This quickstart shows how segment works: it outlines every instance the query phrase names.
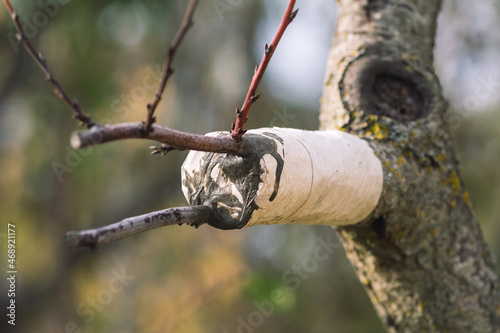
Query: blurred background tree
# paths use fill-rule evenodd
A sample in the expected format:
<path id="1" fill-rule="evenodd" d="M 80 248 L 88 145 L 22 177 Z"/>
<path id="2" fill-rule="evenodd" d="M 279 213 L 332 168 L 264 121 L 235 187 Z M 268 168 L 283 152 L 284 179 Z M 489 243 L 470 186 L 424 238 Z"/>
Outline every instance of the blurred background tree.
<path id="1" fill-rule="evenodd" d="M 198 231 L 189 227 L 159 229 L 101 247 L 95 252 L 66 250 L 61 237 L 66 231 L 94 227 L 150 211 L 186 204 L 180 189 L 180 165 L 188 152 L 173 152 L 164 157 L 149 157 L 148 142 L 128 141 L 76 152 L 69 147 L 70 133 L 78 127 L 65 106 L 54 95 L 36 66 L 14 38 L 14 28 L 5 8 L 0 13 L 0 93 L 0 237 L 5 254 L 6 223 L 13 223 L 17 226 L 18 306 L 16 332 L 238 332 L 351 332 L 384 332 L 341 247 L 336 247 L 326 260 L 311 266 L 311 257 L 320 244 L 335 236 L 331 227 L 269 226 L 222 232 L 203 225 Z M 167 42 L 171 40 L 181 20 L 187 1 L 42 1 L 38 3 L 14 1 L 24 23 L 32 26 L 32 40 L 44 53 L 55 74 L 71 96 L 75 96 L 96 121 L 107 123 L 142 120 L 154 91 Z M 450 122 L 458 146 L 464 177 L 488 243 L 499 256 L 500 208 L 500 111 L 500 35 L 493 33 L 500 29 L 500 4 L 495 1 L 447 0 L 440 18 L 435 64 L 445 91 L 456 111 Z M 230 129 L 236 107 L 242 104 L 255 64 L 260 60 L 264 44 L 272 38 L 287 1 L 210 0 L 199 4 L 194 27 L 181 47 L 174 66 L 176 70 L 157 113 L 159 124 L 196 133 Z M 337 13 L 335 1 L 319 0 L 312 2 L 299 1 L 300 13 L 281 41 L 259 91 L 263 93 L 249 119 L 248 128 L 274 126 L 316 129 L 325 64 Z M 272 314 L 260 309 L 277 289 L 282 295 L 279 302 L 274 302 Z M 1 307 L 6 306 L 6 280 L 1 280 Z M 122 283 L 109 284 L 124 270 L 130 278 Z"/>

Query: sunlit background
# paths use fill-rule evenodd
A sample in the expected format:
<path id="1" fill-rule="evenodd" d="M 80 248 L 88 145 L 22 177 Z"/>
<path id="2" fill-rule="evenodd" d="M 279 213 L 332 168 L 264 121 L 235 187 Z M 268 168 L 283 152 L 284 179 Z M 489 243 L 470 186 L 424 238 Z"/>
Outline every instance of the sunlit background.
<path id="1" fill-rule="evenodd" d="M 65 231 L 95 227 L 158 209 L 187 205 L 180 188 L 180 167 L 187 152 L 171 152 L 166 157 L 150 156 L 147 141 L 125 141 L 76 152 L 69 147 L 70 133 L 78 128 L 68 109 L 55 97 L 42 75 L 15 38 L 14 29 L 6 10 L 0 6 L 0 203 L 1 271 L 7 271 L 6 242 L 7 222 L 17 225 L 17 332 L 326 332 L 371 333 L 384 332 L 370 303 L 336 239 L 333 230 L 327 227 L 271 226 L 224 232 L 204 225 L 197 230 L 186 226 L 158 229 L 90 251 L 69 251 L 63 245 Z M 146 105 L 154 93 L 167 42 L 173 38 L 188 1 L 95 1 L 43 0 L 39 2 L 11 0 L 19 12 L 29 37 L 44 53 L 55 74 L 66 89 L 96 121 L 106 123 L 144 120 Z M 488 243 L 499 257 L 500 251 L 500 171 L 500 93 L 500 4 L 493 0 L 445 0 L 436 50 L 436 65 L 444 90 L 457 111 L 451 120 L 464 176 Z M 181 48 L 175 62 L 176 71 L 158 110 L 158 123 L 177 129 L 198 133 L 229 129 L 235 110 L 243 101 L 255 65 L 260 59 L 266 42 L 271 41 L 287 1 L 210 0 L 201 2 L 195 16 L 195 24 Z M 285 34 L 259 90 L 263 94 L 250 113 L 248 128 L 275 126 L 316 129 L 326 59 L 337 14 L 337 6 L 334 0 L 298 1 L 299 14 Z M 6 325 L 6 279 L 0 281 L 1 332 L 15 331 Z M 320 262 L 312 255 L 320 248 L 329 256 Z"/>

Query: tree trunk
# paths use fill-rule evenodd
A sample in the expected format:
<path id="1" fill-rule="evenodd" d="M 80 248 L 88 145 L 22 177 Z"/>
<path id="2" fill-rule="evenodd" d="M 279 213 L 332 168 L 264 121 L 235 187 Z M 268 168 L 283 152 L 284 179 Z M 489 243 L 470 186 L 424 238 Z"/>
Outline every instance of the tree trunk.
<path id="1" fill-rule="evenodd" d="M 477 333 L 496 332 L 500 326 L 498 318 L 500 296 L 494 259 L 486 244 L 462 182 L 447 122 L 450 111 L 433 68 L 433 51 L 440 1 L 429 0 L 340 0 L 340 12 L 332 49 L 329 55 L 321 114 L 321 130 L 341 129 L 368 141 L 382 162 L 384 169 L 384 188 L 378 206 L 368 218 L 356 225 L 337 228 L 349 258 L 385 326 L 389 332 L 430 332 Z"/>

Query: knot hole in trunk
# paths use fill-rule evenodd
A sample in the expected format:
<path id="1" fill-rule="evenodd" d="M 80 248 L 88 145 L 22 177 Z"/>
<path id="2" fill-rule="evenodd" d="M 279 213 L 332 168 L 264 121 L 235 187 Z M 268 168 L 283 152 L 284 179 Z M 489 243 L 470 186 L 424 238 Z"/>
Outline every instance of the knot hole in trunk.
<path id="1" fill-rule="evenodd" d="M 383 115 L 402 122 L 414 121 L 427 115 L 432 96 L 426 79 L 415 71 L 407 64 L 401 61 L 395 61 L 379 55 L 367 54 L 353 61 L 348 67 L 340 84 L 341 95 L 345 106 L 347 106 L 349 111 L 362 111 L 368 114 Z"/>

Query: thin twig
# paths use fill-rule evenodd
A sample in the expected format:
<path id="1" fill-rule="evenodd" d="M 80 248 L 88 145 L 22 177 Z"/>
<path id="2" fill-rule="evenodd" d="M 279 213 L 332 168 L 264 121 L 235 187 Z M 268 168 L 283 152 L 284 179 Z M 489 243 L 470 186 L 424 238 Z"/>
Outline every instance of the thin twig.
<path id="1" fill-rule="evenodd" d="M 191 0 L 188 5 L 184 18 L 174 39 L 168 48 L 167 54 L 162 73 L 161 81 L 153 99 L 147 106 L 147 116 L 144 125 L 144 129 L 146 132 L 150 130 L 151 126 L 155 121 L 154 113 L 161 99 L 169 78 L 174 72 L 172 65 L 175 55 L 184 37 L 189 29 L 193 24 L 193 18 L 196 7 L 198 3 L 198 0 Z"/>
<path id="2" fill-rule="evenodd" d="M 242 135 L 246 132 L 243 128 L 248 118 L 249 111 L 253 103 L 259 98 L 260 94 L 256 94 L 258 86 L 275 51 L 280 40 L 289 24 L 291 23 L 297 14 L 298 10 L 293 11 L 296 1 L 297 0 L 290 0 L 280 25 L 273 40 L 270 45 L 265 44 L 265 51 L 260 64 L 256 68 L 248 91 L 245 100 L 241 109 L 236 109 L 237 118 L 236 120 L 236 124 L 232 123 L 232 130 L 231 134 L 233 139 L 237 140 L 241 139 Z"/>
<path id="3" fill-rule="evenodd" d="M 66 233 L 64 238 L 67 247 L 73 249 L 87 247 L 94 249 L 103 244 L 128 237 L 144 231 L 171 225 L 180 225 L 185 224 L 196 227 L 209 222 L 213 217 L 211 208 L 207 206 L 199 206 L 177 207 L 149 213 L 143 215 L 127 218 L 119 222 L 98 228 L 79 231 L 71 231 Z"/>
<path id="4" fill-rule="evenodd" d="M 17 39 L 22 42 L 22 44 L 41 69 L 45 75 L 45 80 L 49 82 L 53 86 L 55 94 L 67 104 L 73 112 L 73 117 L 80 121 L 81 125 L 90 128 L 95 125 L 90 116 L 83 111 L 79 105 L 76 99 L 71 100 L 55 78 L 48 66 L 42 53 L 37 51 L 25 34 L 18 15 L 12 6 L 9 0 L 3 0 L 10 14 L 12 19 L 18 32 Z"/>
<path id="5" fill-rule="evenodd" d="M 74 132 L 71 139 L 71 144 L 74 149 L 78 149 L 86 147 L 124 139 L 150 139 L 168 145 L 168 147 L 179 150 L 192 150 L 232 154 L 240 156 L 248 155 L 244 140 L 236 141 L 229 136 L 214 137 L 187 133 L 156 125 L 152 125 L 150 132 L 143 132 L 143 123 L 119 123 L 121 124 L 103 125 L 98 125 L 89 130 L 85 131 Z"/>

